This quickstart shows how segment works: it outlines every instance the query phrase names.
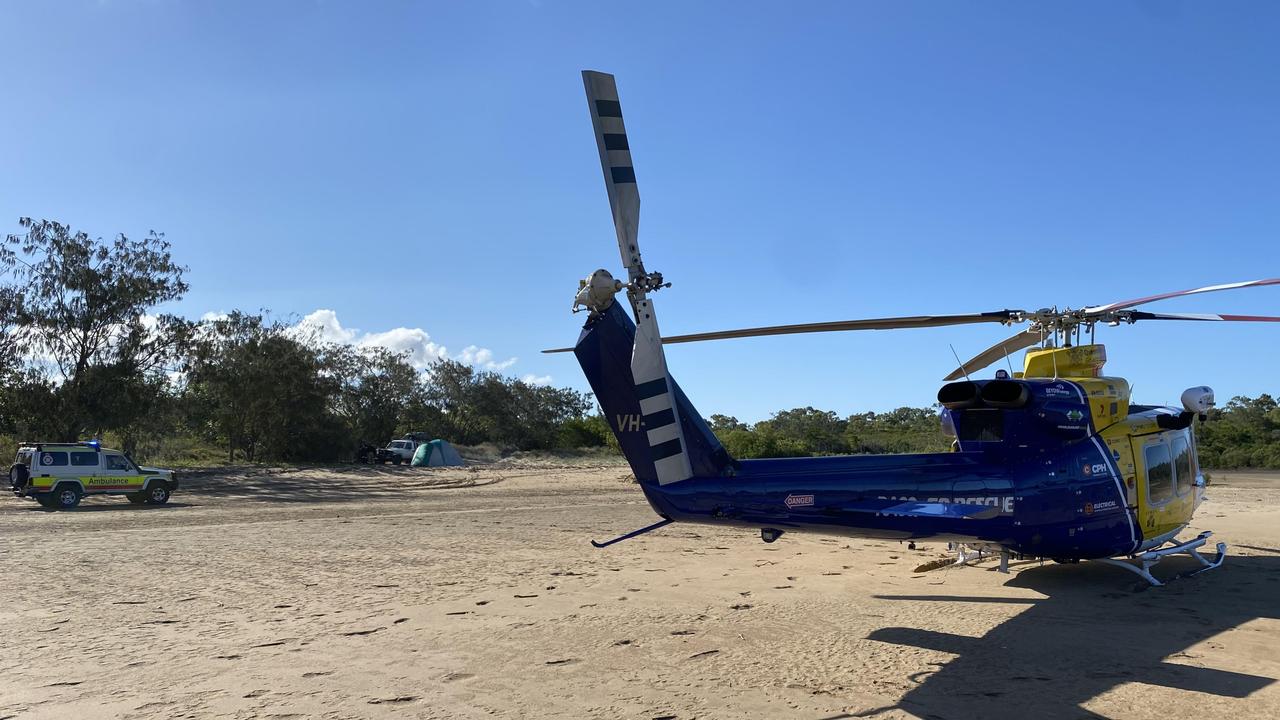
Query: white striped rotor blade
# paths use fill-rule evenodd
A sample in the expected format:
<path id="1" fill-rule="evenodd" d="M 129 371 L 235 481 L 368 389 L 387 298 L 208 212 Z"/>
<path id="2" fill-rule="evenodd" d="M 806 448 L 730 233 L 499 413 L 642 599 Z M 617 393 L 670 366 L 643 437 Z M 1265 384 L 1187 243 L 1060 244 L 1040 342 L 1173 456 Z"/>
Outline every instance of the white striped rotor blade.
<path id="1" fill-rule="evenodd" d="M 1247 322 L 1280 322 L 1280 317 L 1274 316 L 1262 316 L 1231 314 L 1203 313 L 1164 313 L 1134 312 L 1131 317 L 1133 321 L 1142 320 L 1171 320 L 1204 321 Z"/>
<path id="2" fill-rule="evenodd" d="M 665 484 L 686 479 L 693 476 L 679 414 L 666 365 L 659 329 L 651 299 L 645 298 L 636 302 L 637 325 L 631 365 L 651 454 L 659 484 Z"/>
<path id="3" fill-rule="evenodd" d="M 1086 315 L 1095 315 L 1117 310 L 1129 308 L 1148 303 L 1166 299 L 1201 294 L 1219 291 L 1280 284 L 1280 278 L 1268 279 L 1222 284 L 1180 291 L 1165 293 L 1098 306 L 1087 307 L 1083 309 Z"/>
<path id="4" fill-rule="evenodd" d="M 632 279 L 641 269 L 638 235 L 640 199 L 614 76 L 596 71 L 582 71 L 583 78 L 606 186 L 611 207 L 622 261 Z"/>

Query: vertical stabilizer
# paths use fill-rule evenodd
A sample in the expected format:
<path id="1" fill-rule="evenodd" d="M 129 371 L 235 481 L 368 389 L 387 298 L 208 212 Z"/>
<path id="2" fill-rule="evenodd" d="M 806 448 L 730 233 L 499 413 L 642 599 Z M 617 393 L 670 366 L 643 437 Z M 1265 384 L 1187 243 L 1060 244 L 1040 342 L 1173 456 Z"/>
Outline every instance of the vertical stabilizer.
<path id="1" fill-rule="evenodd" d="M 584 326 L 574 352 L 618 441 L 637 479 L 644 483 L 667 484 L 693 476 L 712 477 L 720 475 L 734 463 L 666 369 L 665 362 L 661 365 L 661 375 L 643 380 L 636 376 L 633 348 L 637 346 L 637 328 L 619 302 L 614 302 L 602 312 L 594 312 Z"/>

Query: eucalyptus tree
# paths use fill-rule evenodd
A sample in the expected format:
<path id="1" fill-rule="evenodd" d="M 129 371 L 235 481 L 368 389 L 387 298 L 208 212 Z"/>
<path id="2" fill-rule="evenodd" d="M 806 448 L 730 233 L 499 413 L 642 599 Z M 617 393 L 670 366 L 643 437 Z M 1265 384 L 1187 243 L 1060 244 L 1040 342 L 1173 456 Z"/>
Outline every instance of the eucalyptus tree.
<path id="1" fill-rule="evenodd" d="M 48 392 L 47 402 L 40 404 L 43 420 L 59 440 L 75 440 L 84 433 L 126 428 L 149 411 L 181 357 L 193 324 L 172 314 L 151 314 L 157 307 L 180 299 L 187 292 L 186 269 L 173 260 L 170 243 L 154 231 L 138 241 L 121 234 L 108 242 L 54 221 L 20 218 L 22 232 L 8 234 L 0 245 L 0 263 L 7 280 L 1 301 L 10 327 L 6 352 L 24 362 L 32 389 Z"/>

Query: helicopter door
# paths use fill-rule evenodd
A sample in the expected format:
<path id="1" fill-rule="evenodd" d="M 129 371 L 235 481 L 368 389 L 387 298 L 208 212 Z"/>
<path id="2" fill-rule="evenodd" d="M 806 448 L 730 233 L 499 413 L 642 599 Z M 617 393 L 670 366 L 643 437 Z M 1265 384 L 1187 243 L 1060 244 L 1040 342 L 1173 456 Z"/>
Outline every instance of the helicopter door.
<path id="1" fill-rule="evenodd" d="M 1133 439 L 1135 460 L 1140 467 L 1137 473 L 1139 520 L 1144 540 L 1149 540 L 1174 533 L 1190 520 L 1193 494 L 1189 490 L 1193 481 L 1188 443 L 1182 433 L 1162 433 L 1159 435 Z"/>

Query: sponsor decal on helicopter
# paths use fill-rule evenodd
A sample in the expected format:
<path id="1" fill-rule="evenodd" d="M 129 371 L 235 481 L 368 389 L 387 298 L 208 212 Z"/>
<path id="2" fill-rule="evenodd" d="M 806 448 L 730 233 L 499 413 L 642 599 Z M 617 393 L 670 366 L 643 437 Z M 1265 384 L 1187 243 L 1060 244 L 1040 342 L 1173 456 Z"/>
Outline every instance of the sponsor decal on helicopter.
<path id="1" fill-rule="evenodd" d="M 1072 409 L 1066 413 L 1066 417 L 1073 422 L 1078 422 L 1083 418 L 1083 414 L 1080 410 Z"/>
<path id="2" fill-rule="evenodd" d="M 803 495 L 789 495 L 784 499 L 784 503 L 789 509 L 797 507 L 812 507 L 814 504 L 814 495 L 809 494 Z"/>
<path id="3" fill-rule="evenodd" d="M 1087 464 L 1083 466 L 1082 472 L 1086 477 L 1097 474 L 1102 474 L 1107 473 L 1108 469 L 1107 465 L 1104 463 L 1098 463 L 1096 464 Z"/>
<path id="4" fill-rule="evenodd" d="M 977 496 L 975 497 L 928 497 L 923 501 L 928 503 L 980 505 L 1000 508 L 1000 514 L 1012 514 L 1014 510 L 1014 496 Z M 876 499 L 904 502 L 921 502 L 916 497 L 892 497 L 880 496 Z"/>
<path id="5" fill-rule="evenodd" d="M 1045 395 L 1064 397 L 1072 397 L 1073 393 L 1065 386 L 1059 383 L 1054 385 L 1046 386 L 1044 390 Z"/>
<path id="6" fill-rule="evenodd" d="M 1115 500 L 1110 500 L 1094 503 L 1086 503 L 1084 506 L 1084 513 L 1087 515 L 1091 515 L 1097 512 L 1116 509 L 1118 506 Z"/>

